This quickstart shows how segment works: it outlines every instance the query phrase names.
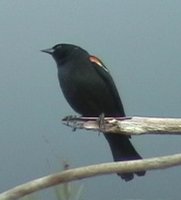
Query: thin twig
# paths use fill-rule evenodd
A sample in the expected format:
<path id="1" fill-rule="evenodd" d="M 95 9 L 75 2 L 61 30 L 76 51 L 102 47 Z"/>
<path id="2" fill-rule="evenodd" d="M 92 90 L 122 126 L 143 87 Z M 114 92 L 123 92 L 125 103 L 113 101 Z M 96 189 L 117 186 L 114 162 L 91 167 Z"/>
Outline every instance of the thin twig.
<path id="1" fill-rule="evenodd" d="M 181 165 L 181 154 L 175 154 L 175 155 L 159 157 L 149 159 L 130 161 L 107 163 L 100 164 L 77 168 L 75 169 L 69 169 L 62 172 L 43 177 L 26 183 L 18 186 L 5 192 L 0 194 L 0 200 L 16 200 L 28 194 L 59 184 L 67 182 L 96 176 L 106 174 L 117 173 L 117 172 L 121 173 L 141 171 L 148 170 L 158 169 L 162 169 L 178 165 Z"/>

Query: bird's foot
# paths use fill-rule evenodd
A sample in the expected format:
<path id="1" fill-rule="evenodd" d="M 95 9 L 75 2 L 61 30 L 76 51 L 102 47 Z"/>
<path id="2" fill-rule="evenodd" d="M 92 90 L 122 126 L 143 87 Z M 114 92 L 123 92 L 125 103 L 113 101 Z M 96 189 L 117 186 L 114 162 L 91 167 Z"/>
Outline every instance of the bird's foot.
<path id="1" fill-rule="evenodd" d="M 97 121 L 99 128 L 100 132 L 98 133 L 103 132 L 105 131 L 105 114 L 103 113 L 102 112 L 99 116 L 98 120 Z"/>

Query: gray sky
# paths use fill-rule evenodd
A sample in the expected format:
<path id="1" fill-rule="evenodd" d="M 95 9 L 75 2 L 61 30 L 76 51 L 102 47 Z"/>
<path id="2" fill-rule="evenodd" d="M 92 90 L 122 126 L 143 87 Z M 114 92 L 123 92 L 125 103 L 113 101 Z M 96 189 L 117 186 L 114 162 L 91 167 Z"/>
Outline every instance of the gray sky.
<path id="1" fill-rule="evenodd" d="M 71 132 L 69 128 L 62 125 L 60 121 L 66 115 L 75 114 L 65 100 L 59 88 L 55 62 L 49 56 L 42 54 L 39 50 L 64 42 L 80 45 L 91 53 L 99 56 L 110 70 L 121 96 L 127 115 L 174 117 L 181 117 L 181 94 L 180 90 L 181 78 L 181 28 L 180 24 L 181 14 L 181 1 L 143 0 L 87 1 L 79 0 L 75 1 L 51 0 L 28 1 L 18 0 L 14 1 L 6 0 L 0 0 L 0 67 L 1 71 L 0 76 L 0 108 L 1 112 L 0 117 L 0 178 L 0 192 L 16 185 L 57 171 L 61 168 L 64 159 L 73 167 L 82 166 L 97 163 L 112 161 L 112 157 L 107 143 L 103 136 L 84 131 Z M 112 199 L 116 200 L 125 199 L 162 199 L 167 200 L 180 198 L 180 167 L 167 170 L 148 172 L 144 178 L 136 178 L 128 184 L 115 175 L 106 176 L 83 180 L 76 184 L 84 184 L 83 199 L 106 200 Z M 139 136 L 131 139 L 136 148 L 143 157 L 150 157 L 181 152 L 181 138 L 177 136 Z"/>

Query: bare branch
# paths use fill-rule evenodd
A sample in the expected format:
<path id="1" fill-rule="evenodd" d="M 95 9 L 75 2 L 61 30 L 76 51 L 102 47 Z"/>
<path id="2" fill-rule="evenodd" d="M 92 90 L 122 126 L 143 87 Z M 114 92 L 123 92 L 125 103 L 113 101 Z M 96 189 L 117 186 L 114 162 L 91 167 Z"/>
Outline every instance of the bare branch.
<path id="1" fill-rule="evenodd" d="M 142 117 L 131 117 L 109 118 L 105 117 L 104 122 L 104 129 L 100 128 L 99 122 L 99 118 L 93 117 L 71 117 L 69 118 L 65 118 L 62 120 L 64 124 L 73 128 L 83 129 L 97 131 L 107 133 L 105 132 L 109 132 L 117 134 L 136 135 L 147 134 L 172 134 L 176 135 L 181 134 L 181 119 L 179 118 L 164 118 Z"/>
<path id="2" fill-rule="evenodd" d="M 107 163 L 82 167 L 74 169 L 69 169 L 62 172 L 51 175 L 34 180 L 16 187 L 12 189 L 0 194 L 0 200 L 15 200 L 26 195 L 39 190 L 59 184 L 90 177 L 106 174 L 117 173 L 123 173 L 149 170 L 154 169 L 162 169 L 167 168 L 172 166 L 181 165 L 181 154 L 176 154 L 174 155 L 141 160 L 127 161 L 121 162 Z M 171 118 L 150 118 L 140 117 L 106 118 L 104 120 L 104 128 L 100 127 L 99 118 L 87 117 L 71 117 L 63 119 L 63 123 L 73 128 L 73 129 L 80 128 L 90 130 L 106 132 L 111 132 L 117 134 L 138 135 L 147 133 L 148 134 L 181 134 L 181 119 Z"/>
<path id="3" fill-rule="evenodd" d="M 15 200 L 26 195 L 37 191 L 43 189 L 59 184 L 72 181 L 105 174 L 117 173 L 117 172 L 121 173 L 141 171 L 147 170 L 162 169 L 167 168 L 173 166 L 181 165 L 181 154 L 174 154 L 176 155 L 159 157 L 149 159 L 130 161 L 107 163 L 100 164 L 77 168 L 75 169 L 69 169 L 62 172 L 43 177 L 26 183 L 18 186 L 5 192 L 0 194 L 0 200 Z"/>

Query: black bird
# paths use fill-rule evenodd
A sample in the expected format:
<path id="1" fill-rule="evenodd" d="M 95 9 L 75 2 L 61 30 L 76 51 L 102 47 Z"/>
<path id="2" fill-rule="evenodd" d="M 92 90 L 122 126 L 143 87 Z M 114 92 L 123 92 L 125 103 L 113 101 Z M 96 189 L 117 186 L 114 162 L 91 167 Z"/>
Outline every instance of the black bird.
<path id="1" fill-rule="evenodd" d="M 97 117 L 103 114 L 107 117 L 121 117 L 125 116 L 124 109 L 119 95 L 117 89 L 111 76 L 108 70 L 101 60 L 96 57 L 91 55 L 85 50 L 78 46 L 70 44 L 57 44 L 52 48 L 43 50 L 41 51 L 52 55 L 57 65 L 58 71 L 58 77 L 61 88 L 66 99 L 70 105 L 75 111 L 83 116 L 91 117 L 92 116 Z M 129 140 L 128 136 L 105 133 L 104 135 L 108 142 L 110 146 L 113 155 L 114 161 L 123 161 L 128 160 L 143 159 L 136 151 Z M 134 173 L 117 174 L 123 179 L 127 181 L 133 179 Z M 145 174 L 145 170 L 140 172 L 135 172 L 138 176 L 142 176 Z"/>

